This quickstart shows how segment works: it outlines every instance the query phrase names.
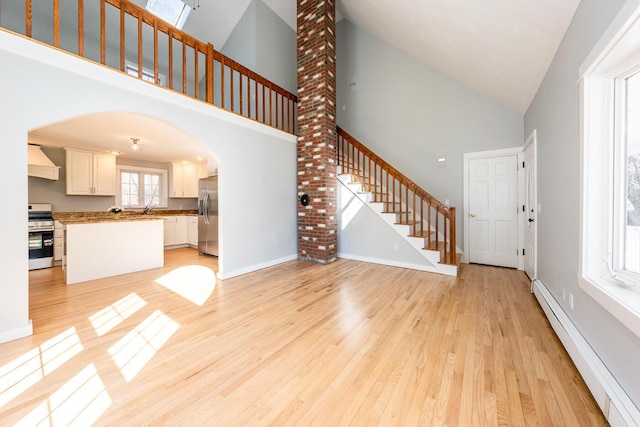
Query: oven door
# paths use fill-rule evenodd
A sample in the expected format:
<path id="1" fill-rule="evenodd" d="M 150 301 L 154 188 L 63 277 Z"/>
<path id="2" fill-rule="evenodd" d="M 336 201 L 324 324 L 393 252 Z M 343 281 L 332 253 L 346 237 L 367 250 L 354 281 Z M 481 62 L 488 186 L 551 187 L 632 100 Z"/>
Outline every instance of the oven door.
<path id="1" fill-rule="evenodd" d="M 53 235 L 54 231 L 33 231 L 29 233 L 29 259 L 52 258 L 54 245 Z"/>

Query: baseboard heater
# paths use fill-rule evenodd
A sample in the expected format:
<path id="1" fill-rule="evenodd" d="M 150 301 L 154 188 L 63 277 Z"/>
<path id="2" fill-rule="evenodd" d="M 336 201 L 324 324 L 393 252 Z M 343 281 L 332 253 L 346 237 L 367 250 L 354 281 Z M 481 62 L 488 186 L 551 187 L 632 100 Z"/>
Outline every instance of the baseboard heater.
<path id="1" fill-rule="evenodd" d="M 555 332 L 573 361 L 609 423 L 613 427 L 640 426 L 640 412 L 622 388 L 586 341 L 541 280 L 535 279 L 532 285 L 532 290 Z"/>

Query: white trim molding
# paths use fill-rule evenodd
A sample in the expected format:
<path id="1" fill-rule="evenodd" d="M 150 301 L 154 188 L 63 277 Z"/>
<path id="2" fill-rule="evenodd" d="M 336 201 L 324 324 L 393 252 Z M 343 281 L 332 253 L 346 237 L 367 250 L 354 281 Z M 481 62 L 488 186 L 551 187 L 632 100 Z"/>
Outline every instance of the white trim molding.
<path id="1" fill-rule="evenodd" d="M 562 343 L 581 375 L 603 413 L 612 427 L 621 427 L 640 426 L 640 412 L 591 347 L 565 313 L 541 280 L 535 279 L 533 283 L 533 292 L 556 334 Z"/>
<path id="2" fill-rule="evenodd" d="M 33 335 L 33 327 L 32 322 L 33 321 L 29 320 L 28 324 L 25 326 L 6 331 L 0 331 L 0 344 L 11 341 L 21 338 Z"/>

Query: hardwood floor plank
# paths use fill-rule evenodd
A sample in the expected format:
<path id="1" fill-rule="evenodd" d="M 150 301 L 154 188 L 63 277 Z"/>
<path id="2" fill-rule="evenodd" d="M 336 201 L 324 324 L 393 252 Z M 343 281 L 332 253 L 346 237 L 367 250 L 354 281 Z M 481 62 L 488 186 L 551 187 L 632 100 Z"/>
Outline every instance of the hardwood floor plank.
<path id="1" fill-rule="evenodd" d="M 166 251 L 164 268 L 65 286 L 61 268 L 30 271 L 30 312 L 35 335 L 0 345 L 0 427 L 34 419 L 51 424 L 65 424 L 61 420 L 85 417 L 96 425 L 333 426 L 424 426 L 607 425 L 605 420 L 532 295 L 525 274 L 516 270 L 464 264 L 457 278 L 341 259 L 327 266 L 295 261 L 224 281 L 214 281 L 218 259 L 200 255 L 193 249 Z"/>

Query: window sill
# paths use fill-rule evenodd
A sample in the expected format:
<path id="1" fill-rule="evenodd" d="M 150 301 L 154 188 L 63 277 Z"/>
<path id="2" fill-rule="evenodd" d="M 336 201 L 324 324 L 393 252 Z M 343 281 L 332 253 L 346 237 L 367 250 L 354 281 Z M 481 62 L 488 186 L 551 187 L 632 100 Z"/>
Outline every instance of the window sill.
<path id="1" fill-rule="evenodd" d="M 640 289 L 637 287 L 627 288 L 620 285 L 611 280 L 604 278 L 596 279 L 589 277 L 578 275 L 578 281 L 581 288 L 597 302 L 601 305 L 637 336 L 640 337 Z"/>

